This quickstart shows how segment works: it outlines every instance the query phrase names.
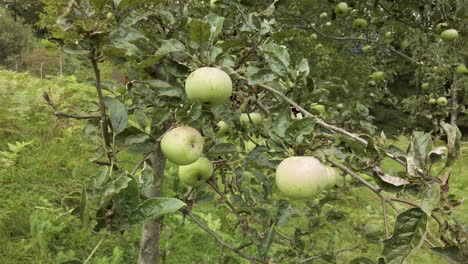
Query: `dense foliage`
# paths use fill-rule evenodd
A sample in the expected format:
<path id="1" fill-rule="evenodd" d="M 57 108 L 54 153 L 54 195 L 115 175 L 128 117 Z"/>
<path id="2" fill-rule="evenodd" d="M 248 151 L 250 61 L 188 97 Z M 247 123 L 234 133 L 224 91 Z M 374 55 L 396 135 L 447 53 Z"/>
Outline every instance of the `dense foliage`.
<path id="1" fill-rule="evenodd" d="M 461 153 L 461 133 L 456 124 L 464 121 L 467 80 L 466 73 L 455 74 L 455 68 L 466 59 L 467 11 L 463 1 L 442 1 L 438 3 L 379 1 L 348 1 L 349 12 L 335 14 L 335 1 L 189 1 L 107 0 L 56 1 L 42 0 L 45 4 L 42 25 L 48 26 L 52 38 L 66 52 L 87 59 L 94 71 L 95 99 L 77 109 L 64 109 L 55 104 L 56 99 L 46 93 L 45 98 L 57 117 L 90 120 L 83 132 L 93 145 L 91 162 L 102 166 L 92 175 L 88 175 L 81 189 L 72 192 L 63 198 L 62 205 L 80 219 L 82 227 L 102 237 L 96 249 L 113 234 L 135 234 L 135 228 L 142 226 L 138 263 L 178 263 L 197 262 L 242 263 L 246 262 L 277 263 L 349 262 L 354 263 L 403 263 L 412 256 L 415 263 L 427 262 L 429 249 L 455 262 L 466 262 L 466 227 L 455 210 L 464 200 L 450 192 L 451 179 L 462 177 L 466 172 L 452 168 Z M 275 185 L 275 169 L 280 162 L 289 156 L 313 156 L 341 172 L 341 182 L 308 200 L 292 200 L 280 193 Z M 159 142 L 166 132 L 180 126 L 189 126 L 198 130 L 204 137 L 203 155 L 212 161 L 216 171 L 207 182 L 194 188 L 182 184 L 177 176 L 177 166 L 167 161 L 161 151 Z M 233 82 L 233 94 L 227 104 L 215 105 L 189 100 L 183 84 L 190 73 L 201 67 L 216 67 L 229 74 Z M 125 84 L 102 77 L 100 67 L 104 62 L 113 64 L 125 78 Z M 437 27 L 443 22 L 460 33 L 459 39 L 441 41 Z M 394 144 L 381 129 L 394 122 L 392 134 L 409 133 L 408 142 Z M 206 243 L 206 235 L 214 238 L 207 251 L 201 250 Z M 261 122 L 255 121 L 244 113 L 261 114 Z M 186 247 L 192 254 L 181 254 Z"/>

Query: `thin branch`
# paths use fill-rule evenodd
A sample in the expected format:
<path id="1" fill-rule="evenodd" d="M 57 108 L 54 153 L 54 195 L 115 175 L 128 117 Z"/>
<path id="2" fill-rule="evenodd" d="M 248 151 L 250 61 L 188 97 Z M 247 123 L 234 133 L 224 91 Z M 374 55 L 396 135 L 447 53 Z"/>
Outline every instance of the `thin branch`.
<path id="1" fill-rule="evenodd" d="M 141 167 L 144 162 L 148 157 L 150 154 L 151 153 L 147 153 L 143 155 L 133 169 L 131 173 L 132 176 L 134 176 L 137 170 Z"/>
<path id="2" fill-rule="evenodd" d="M 389 227 L 388 220 L 388 216 L 387 212 L 386 201 L 382 200 L 382 204 L 383 214 L 385 230 L 386 238 L 387 239 L 391 238 L 390 237 Z"/>
<path id="3" fill-rule="evenodd" d="M 228 206 L 231 210 L 236 216 L 238 220 L 239 223 L 243 222 L 243 218 L 239 215 L 239 213 L 236 209 L 231 203 L 219 189 L 215 186 L 213 182 L 209 180 L 208 183 L 212 188 L 216 192 L 218 193 Z"/>
<path id="4" fill-rule="evenodd" d="M 358 245 L 355 246 L 351 248 L 346 249 L 342 249 L 334 252 L 335 257 L 336 256 L 341 253 L 344 252 L 352 251 L 357 249 L 362 246 L 358 244 Z M 305 263 L 311 260 L 318 259 L 322 257 L 320 256 L 315 256 L 311 257 L 304 259 L 298 262 L 301 263 Z"/>
<path id="5" fill-rule="evenodd" d="M 254 256 L 241 252 L 238 248 L 231 245 L 226 242 L 217 234 L 207 226 L 204 224 L 196 217 L 194 215 L 191 211 L 185 210 L 181 210 L 183 213 L 188 215 L 194 223 L 195 223 L 209 234 L 222 246 L 231 250 L 243 258 L 244 258 L 252 262 L 264 263 L 266 262 Z"/>
<path id="6" fill-rule="evenodd" d="M 43 97 L 49 106 L 51 106 L 54 110 L 54 115 L 57 117 L 65 117 L 82 120 L 85 119 L 97 119 L 101 117 L 99 116 L 91 116 L 93 115 L 86 116 L 82 116 L 70 114 L 65 113 L 59 110 L 50 97 L 47 92 L 44 92 Z"/>

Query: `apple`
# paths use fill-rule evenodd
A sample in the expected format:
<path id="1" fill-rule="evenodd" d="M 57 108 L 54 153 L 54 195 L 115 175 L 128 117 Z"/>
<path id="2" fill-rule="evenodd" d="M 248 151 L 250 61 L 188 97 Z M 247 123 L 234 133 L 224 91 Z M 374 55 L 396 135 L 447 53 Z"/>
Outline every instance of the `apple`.
<path id="1" fill-rule="evenodd" d="M 313 109 L 317 111 L 321 114 L 323 114 L 325 111 L 325 106 L 320 104 L 315 104 L 311 106 L 311 109 Z"/>
<path id="2" fill-rule="evenodd" d="M 250 118 L 251 120 L 255 126 L 257 126 L 261 124 L 263 119 L 260 113 L 252 113 L 248 114 L 246 113 L 242 113 L 240 117 L 240 123 L 245 126 L 249 125 L 250 123 Z"/>
<path id="3" fill-rule="evenodd" d="M 179 167 L 179 176 L 182 182 L 187 185 L 193 187 L 197 187 L 199 186 L 212 176 L 214 170 L 212 164 L 208 158 L 204 157 L 200 157 L 199 159 L 192 163 L 188 165 L 182 166 Z"/>
<path id="4" fill-rule="evenodd" d="M 223 136 L 227 135 L 230 131 L 230 129 L 227 123 L 221 120 L 221 121 L 218 122 L 217 125 L 219 128 L 218 133 L 217 131 L 217 135 L 222 137 Z"/>
<path id="5" fill-rule="evenodd" d="M 316 158 L 308 156 L 298 156 L 294 157 L 290 157 L 283 160 L 278 166 L 276 170 L 276 184 L 281 193 L 290 198 L 297 199 L 306 199 L 311 198 L 322 190 L 324 184 L 327 180 L 327 174 L 325 166 Z"/>
<path id="6" fill-rule="evenodd" d="M 182 126 L 171 130 L 164 135 L 161 141 L 161 149 L 165 157 L 170 161 L 175 164 L 180 165 L 187 165 L 192 163 L 196 161 L 200 156 L 202 152 L 203 148 L 203 139 L 200 133 L 196 129 L 189 127 Z"/>
<path id="7" fill-rule="evenodd" d="M 468 74 L 468 70 L 466 66 L 463 64 L 459 64 L 456 69 L 456 73 L 457 75 L 461 75 Z"/>
<path id="8" fill-rule="evenodd" d="M 446 97 L 438 97 L 437 100 L 437 105 L 442 106 L 446 106 L 448 103 L 448 101 Z"/>
<path id="9" fill-rule="evenodd" d="M 358 19 L 355 19 L 353 23 L 353 27 L 357 30 L 362 30 L 366 28 L 367 26 L 367 22 L 366 20 L 361 18 L 356 18 Z"/>
<path id="10" fill-rule="evenodd" d="M 369 53 L 372 49 L 373 48 L 369 45 L 367 45 L 363 47 L 362 50 L 364 53 Z"/>
<path id="11" fill-rule="evenodd" d="M 335 185 L 339 182 L 339 177 L 336 172 L 334 168 L 327 166 L 326 165 L 327 181 L 327 187 L 331 187 Z"/>
<path id="12" fill-rule="evenodd" d="M 391 40 L 393 37 L 392 33 L 391 32 L 387 32 L 385 33 L 385 37 L 387 40 Z"/>
<path id="13" fill-rule="evenodd" d="M 326 22 L 325 26 L 326 25 L 328 27 L 332 26 L 332 23 L 330 22 Z"/>
<path id="14" fill-rule="evenodd" d="M 336 5 L 335 10 L 335 14 L 339 17 L 345 16 L 348 12 L 348 7 L 347 3 L 343 2 L 340 2 L 340 3 Z"/>
<path id="15" fill-rule="evenodd" d="M 325 12 L 321 13 L 319 17 L 322 19 L 326 19 L 328 16 L 329 15 Z"/>
<path id="16" fill-rule="evenodd" d="M 315 51 L 318 51 L 322 49 L 323 47 L 323 45 L 321 44 L 317 44 L 314 48 Z"/>
<path id="17" fill-rule="evenodd" d="M 187 77 L 185 84 L 185 88 L 187 96 L 190 101 L 194 101 L 198 100 L 203 103 L 208 103 L 212 105 L 220 105 L 228 101 L 232 93 L 232 81 L 228 74 L 219 69 L 211 67 L 204 67 L 196 70 Z"/>
<path id="18" fill-rule="evenodd" d="M 356 9 L 352 9 L 354 10 L 351 10 L 350 15 L 353 16 L 357 16 L 359 12 L 360 11 Z"/>
<path id="19" fill-rule="evenodd" d="M 385 77 L 385 73 L 381 71 L 378 71 L 374 72 L 371 76 L 372 80 L 377 81 L 383 80 Z"/>
<path id="20" fill-rule="evenodd" d="M 210 0 L 210 6 L 212 9 L 216 9 L 217 8 L 217 4 L 215 3 L 219 0 Z"/>
<path id="21" fill-rule="evenodd" d="M 450 42 L 453 41 L 458 38 L 458 31 L 454 29 L 447 29 L 442 32 L 440 36 L 441 36 L 442 40 L 446 42 Z"/>
<path id="22" fill-rule="evenodd" d="M 440 23 L 436 25 L 436 30 L 439 34 L 440 33 L 444 30 L 447 29 L 448 25 L 447 23 Z"/>
<path id="23" fill-rule="evenodd" d="M 313 33 L 311 36 L 312 39 L 317 39 L 317 34 Z"/>
<path id="24" fill-rule="evenodd" d="M 114 18 L 114 14 L 112 12 L 108 12 L 106 15 L 106 18 L 109 20 L 113 18 Z"/>
<path id="25" fill-rule="evenodd" d="M 421 85 L 422 89 L 428 89 L 429 87 L 429 83 L 424 83 Z"/>
<path id="26" fill-rule="evenodd" d="M 430 103 L 428 104 L 436 104 L 436 102 L 437 104 L 436 99 L 432 98 L 430 98 L 428 102 Z"/>
<path id="27" fill-rule="evenodd" d="M 344 109 L 344 107 L 345 107 L 343 103 L 340 103 L 336 105 L 336 108 L 340 109 Z"/>

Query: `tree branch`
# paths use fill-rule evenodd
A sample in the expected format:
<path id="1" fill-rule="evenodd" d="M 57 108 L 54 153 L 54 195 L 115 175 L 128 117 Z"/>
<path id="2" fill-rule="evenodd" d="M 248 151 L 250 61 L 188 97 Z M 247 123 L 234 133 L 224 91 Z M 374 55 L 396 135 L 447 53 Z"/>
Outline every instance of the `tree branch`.
<path id="1" fill-rule="evenodd" d="M 50 106 L 54 109 L 54 113 L 53 114 L 57 117 L 66 117 L 80 120 L 87 119 L 97 119 L 101 117 L 99 116 L 91 116 L 93 115 L 86 116 L 82 116 L 70 114 L 65 113 L 60 111 L 56 105 L 54 103 L 50 97 L 47 92 L 44 92 L 43 97 L 49 106 Z"/>
<path id="2" fill-rule="evenodd" d="M 351 248 L 345 249 L 343 249 L 339 250 L 334 252 L 334 256 L 336 256 L 341 253 L 343 252 L 352 251 L 359 248 L 360 246 L 361 245 L 357 245 Z M 305 263 L 311 260 L 313 260 L 321 258 L 321 256 L 315 256 L 311 257 L 304 259 L 298 262 L 301 263 Z"/>
<path id="3" fill-rule="evenodd" d="M 244 258 L 252 262 L 264 263 L 266 262 L 254 256 L 244 253 L 240 251 L 239 247 L 235 247 L 227 243 L 212 230 L 207 226 L 201 222 L 198 218 L 194 216 L 192 212 L 188 210 L 182 209 L 181 212 L 189 216 L 194 223 L 195 223 L 209 234 L 222 246 L 231 250 L 243 258 Z"/>

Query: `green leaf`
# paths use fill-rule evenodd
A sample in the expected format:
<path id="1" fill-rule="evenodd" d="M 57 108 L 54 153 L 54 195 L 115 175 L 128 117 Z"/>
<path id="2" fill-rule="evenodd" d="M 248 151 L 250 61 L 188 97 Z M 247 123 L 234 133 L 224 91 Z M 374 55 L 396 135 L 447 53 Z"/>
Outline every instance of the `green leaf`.
<path id="1" fill-rule="evenodd" d="M 221 32 L 223 27 L 224 19 L 226 18 L 222 17 L 221 17 L 213 13 L 212 13 L 208 15 L 204 18 L 208 21 L 211 26 L 210 42 L 211 41 L 213 41 Z"/>
<path id="2" fill-rule="evenodd" d="M 98 189 L 100 189 L 102 186 L 107 180 L 109 175 L 108 173 L 109 167 L 105 166 L 104 166 L 100 168 L 98 172 L 92 179 L 92 187 Z"/>
<path id="3" fill-rule="evenodd" d="M 109 114 L 113 130 L 115 134 L 119 134 L 121 132 L 126 128 L 128 120 L 128 116 L 127 109 L 124 104 L 119 101 L 120 100 L 109 98 L 105 98 L 104 102 L 106 106 L 109 110 Z"/>
<path id="4" fill-rule="evenodd" d="M 371 260 L 371 259 L 364 257 L 358 257 L 354 259 L 348 264 L 374 264 L 376 263 Z"/>
<path id="5" fill-rule="evenodd" d="M 311 134 L 314 130 L 315 126 L 315 118 L 313 117 L 308 117 L 301 119 L 297 119 L 292 122 L 290 126 L 286 129 L 285 133 L 286 139 L 294 139 L 301 135 L 307 135 Z"/>
<path id="6" fill-rule="evenodd" d="M 106 3 L 111 1 L 109 0 L 91 0 L 91 4 L 94 5 L 92 6 L 99 10 L 102 10 Z"/>
<path id="7" fill-rule="evenodd" d="M 428 156 L 431 163 L 432 164 L 434 164 L 446 158 L 447 148 L 448 147 L 443 146 L 439 146 L 441 147 L 438 147 L 429 152 Z"/>
<path id="8" fill-rule="evenodd" d="M 74 55 L 85 55 L 89 53 L 89 50 L 87 50 L 83 49 L 80 45 L 73 43 L 68 43 L 64 45 L 64 49 L 63 47 L 64 52 Z"/>
<path id="9" fill-rule="evenodd" d="M 430 249 L 442 256 L 446 259 L 451 263 L 467 263 L 468 259 L 466 256 L 464 256 L 463 252 L 459 247 L 455 246 L 444 247 L 435 247 Z"/>
<path id="10" fill-rule="evenodd" d="M 120 191 L 113 199 L 113 204 L 117 210 L 117 212 L 121 215 L 127 215 L 138 207 L 140 199 L 139 198 L 139 190 L 138 185 L 135 179 L 133 177 L 128 183 L 126 188 Z"/>
<path id="11" fill-rule="evenodd" d="M 133 7 L 135 7 L 142 4 L 149 3 L 156 3 L 162 1 L 160 0 L 114 0 L 114 2 L 118 7 L 120 10 Z"/>
<path id="12" fill-rule="evenodd" d="M 104 189 L 104 191 L 101 196 L 100 207 L 102 208 L 107 205 L 108 202 L 117 194 L 122 190 L 128 187 L 128 183 L 134 178 L 129 177 L 125 174 L 118 177 L 114 180 L 106 185 Z"/>
<path id="13" fill-rule="evenodd" d="M 86 184 L 85 184 L 82 189 L 80 203 L 80 219 L 82 223 L 83 226 L 88 226 L 89 222 L 89 215 L 88 198 Z"/>
<path id="14" fill-rule="evenodd" d="M 265 46 L 264 52 L 269 55 L 268 57 L 268 61 L 271 69 L 280 76 L 286 76 L 288 73 L 289 68 L 290 64 L 290 56 L 288 51 L 286 47 L 278 45 L 279 44 L 274 43 L 270 43 Z"/>
<path id="15" fill-rule="evenodd" d="M 178 199 L 174 198 L 159 197 L 157 198 L 151 198 L 145 201 L 138 206 L 135 210 L 130 213 L 129 218 L 129 224 L 134 225 L 142 224 L 148 221 L 152 220 L 165 214 L 170 213 L 176 211 L 185 205 L 185 203 Z"/>
<path id="16" fill-rule="evenodd" d="M 153 167 L 149 166 L 145 161 L 143 169 L 139 178 L 140 186 L 141 189 L 145 189 L 149 187 L 153 184 L 154 180 L 154 173 L 152 168 Z"/>
<path id="17" fill-rule="evenodd" d="M 200 46 L 209 41 L 211 34 L 211 28 L 209 24 L 199 20 L 195 19 L 191 21 L 189 26 L 190 30 L 190 36 L 191 40 L 192 40 L 200 45 Z"/>
<path id="18" fill-rule="evenodd" d="M 270 70 L 266 69 L 261 69 L 261 70 L 252 66 L 248 67 L 245 75 L 248 81 L 249 85 L 261 84 L 269 82 L 274 80 L 277 78 L 275 74 Z"/>
<path id="19" fill-rule="evenodd" d="M 137 109 L 135 110 L 134 111 L 134 115 L 139 127 L 140 127 L 141 130 L 145 131 L 145 130 L 147 126 L 147 121 L 146 116 L 143 110 Z"/>
<path id="20" fill-rule="evenodd" d="M 438 199 L 439 201 L 440 191 L 440 185 L 435 183 L 432 183 L 423 193 L 421 199 L 421 207 L 424 212 L 428 215 L 432 215 L 431 214 L 433 210 L 437 205 Z"/>
<path id="21" fill-rule="evenodd" d="M 356 109 L 360 116 L 363 117 L 367 117 L 369 114 L 369 109 L 365 106 L 359 103 L 356 104 Z"/>
<path id="22" fill-rule="evenodd" d="M 384 255 L 388 264 L 399 264 L 404 263 L 407 257 L 413 252 L 419 249 L 423 243 L 427 226 L 427 215 L 421 208 L 412 208 L 401 213 L 397 217 L 394 229 L 394 233 L 391 238 L 383 241 L 384 247 L 382 254 Z"/>
<path id="23" fill-rule="evenodd" d="M 152 14 L 153 14 L 153 11 L 144 11 L 144 12 L 136 10 L 133 10 L 127 14 L 119 23 L 119 27 L 130 27 L 141 21 L 145 19 Z"/>
<path id="24" fill-rule="evenodd" d="M 295 214 L 293 208 L 289 202 L 285 200 L 280 200 L 277 202 L 276 225 L 276 226 L 280 226 L 284 224 L 289 217 Z"/>
<path id="25" fill-rule="evenodd" d="M 276 168 L 276 166 L 270 162 L 271 161 L 260 152 L 255 149 L 249 153 L 246 157 L 248 159 L 253 161 L 259 165 L 262 166 L 272 168 Z"/>
<path id="26" fill-rule="evenodd" d="M 448 167 L 452 165 L 456 160 L 460 154 L 461 146 L 461 133 L 457 126 L 445 123 L 442 123 L 442 127 L 443 127 L 447 135 L 448 159 L 447 157 L 446 165 L 444 166 Z"/>
<path id="27" fill-rule="evenodd" d="M 210 148 L 209 152 L 208 150 L 208 155 L 220 155 L 225 154 L 234 153 L 238 150 L 237 149 L 236 145 L 229 143 L 219 143 Z"/>
<path id="28" fill-rule="evenodd" d="M 274 123 L 273 122 L 273 127 L 272 131 L 277 135 L 280 137 L 285 137 L 286 133 L 286 130 L 290 127 L 291 117 L 291 112 L 289 106 L 290 105 L 284 105 L 280 110 L 276 119 Z"/>
<path id="29" fill-rule="evenodd" d="M 171 39 L 167 40 L 163 40 L 160 47 L 156 52 L 154 56 L 149 59 L 145 60 L 142 64 L 143 66 L 143 64 L 147 66 L 151 65 L 155 63 L 165 56 L 173 52 L 180 52 L 185 51 L 185 47 L 182 43 L 175 39 Z"/>
<path id="30" fill-rule="evenodd" d="M 268 228 L 265 233 L 265 237 L 261 240 L 260 244 L 258 247 L 259 255 L 263 258 L 265 258 L 267 255 L 270 248 L 274 241 L 276 233 L 274 226 L 273 226 L 269 228 Z"/>
<path id="31" fill-rule="evenodd" d="M 302 58 L 297 67 L 297 70 L 301 73 L 303 73 L 303 76 L 308 76 L 310 71 L 308 60 L 306 58 Z"/>

